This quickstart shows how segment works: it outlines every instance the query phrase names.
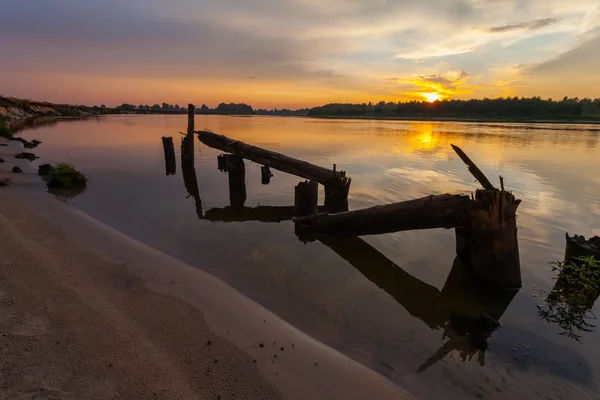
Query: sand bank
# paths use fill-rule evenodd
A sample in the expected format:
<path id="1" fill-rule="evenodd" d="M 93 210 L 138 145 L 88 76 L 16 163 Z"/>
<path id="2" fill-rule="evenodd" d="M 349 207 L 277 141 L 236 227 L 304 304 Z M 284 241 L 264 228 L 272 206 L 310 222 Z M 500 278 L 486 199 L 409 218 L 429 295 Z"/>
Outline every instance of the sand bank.
<path id="1" fill-rule="evenodd" d="M 0 322 L 2 357 L 0 380 L 0 398 L 29 398 L 36 394 L 59 398 L 103 399 L 108 398 L 221 399 L 265 398 L 308 399 L 408 399 L 410 395 L 374 372 L 309 337 L 219 280 L 174 258 L 142 244 L 102 224 L 45 192 L 38 177 L 31 175 L 13 176 L 14 185 L 0 190 Z"/>

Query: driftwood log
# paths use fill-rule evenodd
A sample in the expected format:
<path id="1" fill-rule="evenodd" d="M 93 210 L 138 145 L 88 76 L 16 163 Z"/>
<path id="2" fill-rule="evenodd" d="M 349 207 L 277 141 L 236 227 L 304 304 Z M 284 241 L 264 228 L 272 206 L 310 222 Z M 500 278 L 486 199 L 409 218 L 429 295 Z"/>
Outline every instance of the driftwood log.
<path id="1" fill-rule="evenodd" d="M 196 131 L 201 142 L 210 147 L 239 156 L 243 158 L 271 168 L 310 180 L 318 182 L 325 185 L 340 175 L 331 170 L 275 152 L 251 145 L 205 130 L 203 131 Z"/>

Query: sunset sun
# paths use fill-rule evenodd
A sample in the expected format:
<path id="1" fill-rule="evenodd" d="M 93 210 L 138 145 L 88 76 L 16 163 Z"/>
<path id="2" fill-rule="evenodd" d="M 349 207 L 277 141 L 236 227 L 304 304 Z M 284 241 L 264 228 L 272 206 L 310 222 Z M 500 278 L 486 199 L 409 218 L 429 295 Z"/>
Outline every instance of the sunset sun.
<path id="1" fill-rule="evenodd" d="M 440 94 L 436 93 L 423 93 L 423 95 L 426 99 L 428 102 L 432 103 L 441 99 L 441 98 Z"/>

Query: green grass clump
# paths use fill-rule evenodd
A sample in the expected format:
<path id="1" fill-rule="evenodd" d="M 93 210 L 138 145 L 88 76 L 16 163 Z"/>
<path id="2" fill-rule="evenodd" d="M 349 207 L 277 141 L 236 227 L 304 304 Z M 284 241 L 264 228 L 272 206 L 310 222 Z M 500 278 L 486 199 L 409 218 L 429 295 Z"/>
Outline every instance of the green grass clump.
<path id="1" fill-rule="evenodd" d="M 0 120 L 0 137 L 8 138 L 12 138 L 12 132 L 10 128 L 7 125 L 6 121 Z"/>
<path id="2" fill-rule="evenodd" d="M 55 166 L 54 170 L 50 173 L 47 185 L 50 188 L 70 189 L 75 188 L 86 187 L 87 179 L 84 174 L 78 171 L 69 163 L 60 163 Z"/>

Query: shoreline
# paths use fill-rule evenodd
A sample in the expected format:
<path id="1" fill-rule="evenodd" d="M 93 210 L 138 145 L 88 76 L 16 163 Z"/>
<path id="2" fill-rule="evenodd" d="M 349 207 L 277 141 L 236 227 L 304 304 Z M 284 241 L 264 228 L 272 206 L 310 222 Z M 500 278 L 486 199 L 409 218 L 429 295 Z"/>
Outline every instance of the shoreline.
<path id="1" fill-rule="evenodd" d="M 306 118 L 317 119 L 348 120 L 363 120 L 400 121 L 429 122 L 453 122 L 476 123 L 504 123 L 511 124 L 515 123 L 530 124 L 563 124 L 586 125 L 600 125 L 600 119 L 594 120 L 581 120 L 531 119 L 519 119 L 485 118 L 469 118 L 451 117 L 445 118 L 441 117 L 437 118 L 424 118 L 412 117 L 390 116 L 376 117 L 378 116 L 339 116 L 311 115 L 307 115 Z"/>
<path id="2" fill-rule="evenodd" d="M 183 308 L 190 307 L 199 312 L 201 317 L 191 311 L 172 323 L 171 329 L 194 336 L 188 328 L 205 320 L 210 333 L 216 335 L 215 341 L 224 340 L 223 346 L 243 360 L 243 353 L 248 357 L 240 367 L 251 379 L 246 383 L 261 388 L 268 388 L 270 384 L 285 398 L 336 398 L 359 399 L 371 397 L 386 399 L 408 399 L 413 397 L 378 374 L 306 335 L 216 278 L 163 253 L 142 244 L 105 225 L 43 191 L 37 176 L 19 175 L 0 199 L 0 217 L 4 222 L 0 231 L 8 237 L 17 236 L 39 247 L 52 259 L 61 258 L 60 254 L 74 252 L 85 258 L 94 260 L 84 270 L 95 275 L 103 268 L 97 257 L 107 263 L 104 268 L 119 268 L 123 270 L 119 276 L 132 284 L 121 293 L 149 291 L 148 296 L 165 296 Z M 164 317 L 159 306 L 161 301 L 152 301 L 152 309 L 139 308 L 138 313 L 154 315 L 159 319 Z M 169 346 L 182 346 L 188 352 L 200 351 L 180 342 Z M 69 266 L 58 263 L 53 267 L 59 271 L 68 270 Z M 38 266 L 24 264 L 21 268 L 45 268 L 45 261 Z M 115 290 L 116 280 L 102 290 Z M 36 228 L 31 231 L 21 230 L 23 225 Z M 10 295 L 10 291 L 4 288 L 0 279 L 0 287 Z M 121 311 L 118 304 L 107 304 Z M 52 246 L 45 246 L 46 241 L 53 241 Z M 78 288 L 85 293 L 86 284 Z M 252 368 L 258 368 L 258 379 Z M 23 247 L 15 246 L 20 251 L 27 251 Z M 71 319 L 70 324 L 82 323 Z M 269 385 L 260 380 L 262 375 Z M 153 345 L 164 346 L 162 341 Z M 68 293 L 74 288 L 65 287 Z M 246 365 L 247 360 L 257 361 Z M 188 386 L 183 381 L 182 390 Z M 135 281 L 140 280 L 139 288 Z"/>

